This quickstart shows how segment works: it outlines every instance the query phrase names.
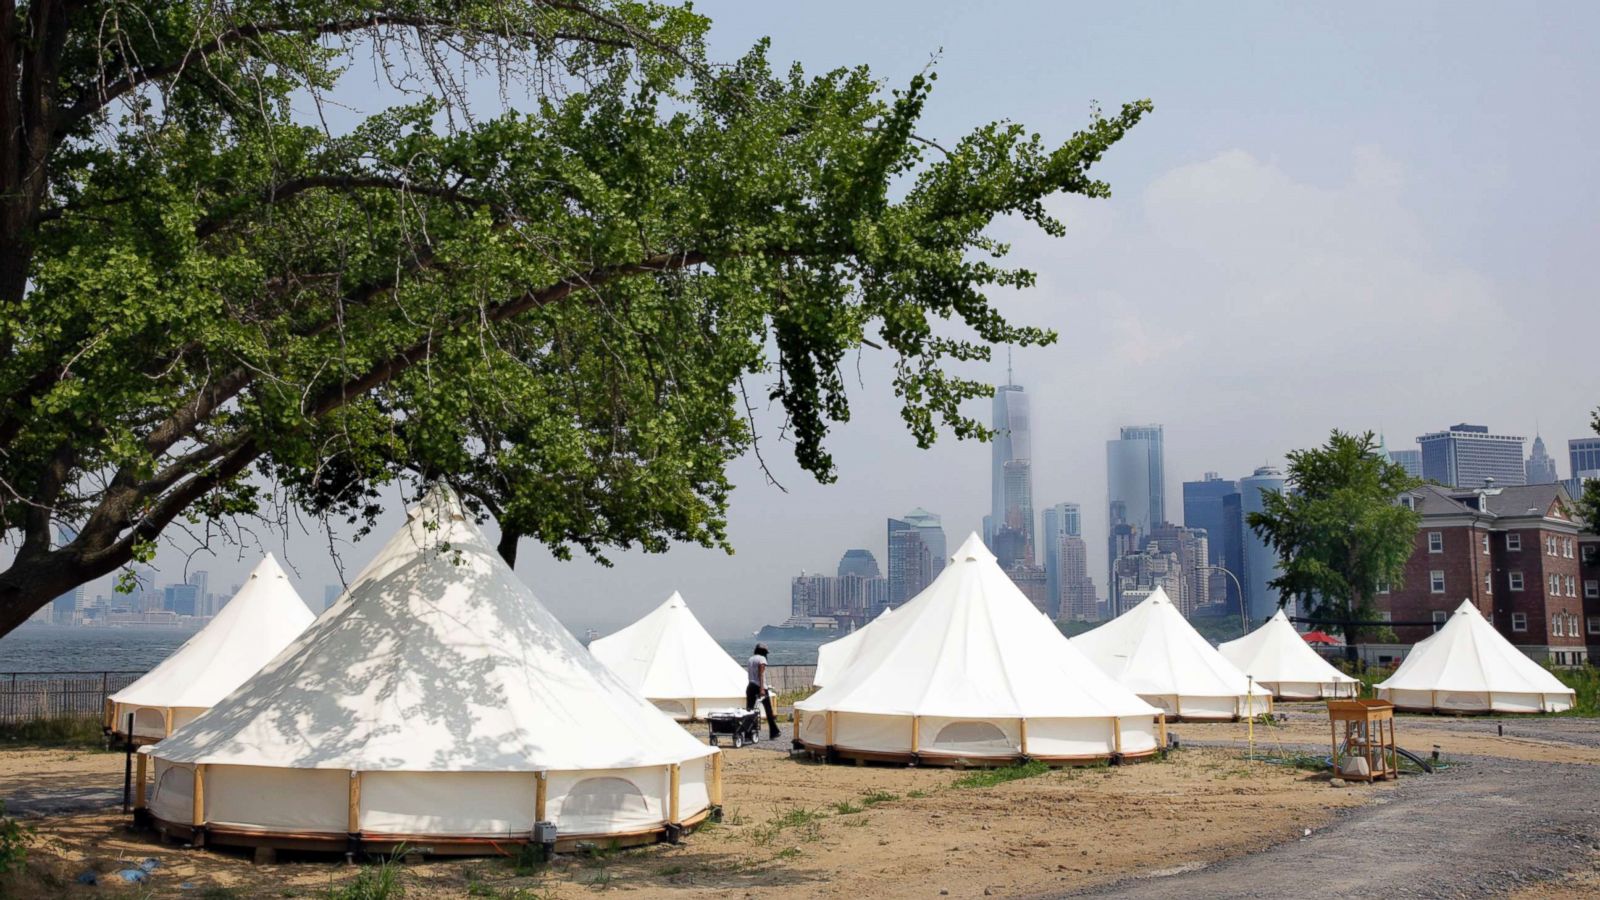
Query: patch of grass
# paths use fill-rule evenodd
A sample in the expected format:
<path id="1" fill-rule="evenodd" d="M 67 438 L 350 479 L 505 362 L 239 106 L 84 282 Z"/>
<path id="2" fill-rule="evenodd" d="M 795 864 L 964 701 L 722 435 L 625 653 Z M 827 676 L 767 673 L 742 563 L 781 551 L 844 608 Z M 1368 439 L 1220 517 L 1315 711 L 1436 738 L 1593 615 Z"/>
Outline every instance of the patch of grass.
<path id="1" fill-rule="evenodd" d="M 233 900 L 245 896 L 236 888 L 212 885 L 202 890 L 199 895 L 200 900 Z"/>
<path id="2" fill-rule="evenodd" d="M 919 789 L 915 789 L 907 792 L 905 796 L 909 799 L 922 799 L 931 796 L 929 792 Z"/>
<path id="3" fill-rule="evenodd" d="M 328 890 L 323 896 L 328 900 L 386 900 L 403 896 L 404 892 L 398 860 L 402 850 L 397 849 L 393 857 L 382 860 L 376 864 L 364 866 L 355 877 Z"/>
<path id="4" fill-rule="evenodd" d="M 683 873 L 687 870 L 684 865 L 674 864 L 659 868 L 655 874 L 659 877 L 672 877 Z"/>
<path id="5" fill-rule="evenodd" d="M 870 818 L 865 816 L 858 818 L 845 820 L 841 823 L 846 827 L 864 827 L 870 824 Z"/>
<path id="6" fill-rule="evenodd" d="M 542 847 L 529 843 L 524 843 L 518 847 L 516 853 L 507 857 L 507 861 L 517 876 L 525 876 L 533 874 L 541 870 L 547 865 L 547 861 L 544 857 Z"/>
<path id="7" fill-rule="evenodd" d="M 880 790 L 875 790 L 863 795 L 862 802 L 866 807 L 869 807 L 900 799 L 898 794 Z"/>
<path id="8" fill-rule="evenodd" d="M 22 870 L 27 859 L 27 848 L 34 838 L 33 830 L 14 819 L 4 816 L 5 809 L 3 801 L 0 801 L 0 875 Z M 5 889 L 0 884 L 0 893 Z"/>
<path id="9" fill-rule="evenodd" d="M 1277 753 L 1257 753 L 1255 759 L 1261 762 L 1314 772 L 1328 771 L 1329 767 L 1326 757 L 1308 753 L 1301 753 L 1290 751 L 1284 751 Z"/>
<path id="10" fill-rule="evenodd" d="M 55 716 L 19 722 L 0 723 L 0 743 L 44 747 L 106 751 L 106 742 L 98 716 Z"/>
<path id="11" fill-rule="evenodd" d="M 837 802 L 833 804 L 833 808 L 836 814 L 843 815 L 847 815 L 862 812 L 864 807 L 858 806 L 847 800 Z"/>
<path id="12" fill-rule="evenodd" d="M 785 811 L 764 825 L 752 830 L 751 835 L 753 841 L 759 845 L 769 844 L 782 832 L 789 829 L 800 829 L 804 831 L 803 840 L 816 840 L 819 836 L 818 823 L 827 816 L 822 811 L 801 807 L 794 807 Z"/>
<path id="13" fill-rule="evenodd" d="M 1031 760 L 1022 764 L 974 771 L 952 782 L 952 786 L 958 788 L 986 788 L 1012 781 L 1039 776 L 1050 771 L 1050 767 L 1039 760 Z"/>
<path id="14" fill-rule="evenodd" d="M 613 872 L 607 869 L 603 869 L 594 872 L 588 880 L 580 882 L 585 886 L 592 890 L 601 891 L 608 890 L 612 885 L 614 878 Z"/>
<path id="15" fill-rule="evenodd" d="M 798 857 L 802 854 L 800 848 L 796 847 L 789 847 L 780 851 L 775 855 L 775 859 L 782 859 L 784 860 Z"/>

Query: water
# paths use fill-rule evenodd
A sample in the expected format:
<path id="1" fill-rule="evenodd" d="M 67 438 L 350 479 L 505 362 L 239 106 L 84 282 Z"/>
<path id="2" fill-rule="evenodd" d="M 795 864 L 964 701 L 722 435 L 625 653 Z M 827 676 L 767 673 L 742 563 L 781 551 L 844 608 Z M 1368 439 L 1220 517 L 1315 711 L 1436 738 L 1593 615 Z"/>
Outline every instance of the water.
<path id="1" fill-rule="evenodd" d="M 29 624 L 0 639 L 0 671 L 66 672 L 71 671 L 147 671 L 177 649 L 193 632 L 183 629 L 141 626 L 109 628 L 90 628 Z M 768 640 L 769 662 L 774 665 L 814 665 L 820 641 Z M 719 639 L 719 644 L 741 665 L 750 657 L 756 641 L 752 636 Z"/>
<path id="2" fill-rule="evenodd" d="M 152 668 L 194 634 L 192 630 L 178 628 L 139 626 L 92 628 L 29 624 L 0 639 L 0 671 L 68 672 L 73 671 L 144 671 Z"/>

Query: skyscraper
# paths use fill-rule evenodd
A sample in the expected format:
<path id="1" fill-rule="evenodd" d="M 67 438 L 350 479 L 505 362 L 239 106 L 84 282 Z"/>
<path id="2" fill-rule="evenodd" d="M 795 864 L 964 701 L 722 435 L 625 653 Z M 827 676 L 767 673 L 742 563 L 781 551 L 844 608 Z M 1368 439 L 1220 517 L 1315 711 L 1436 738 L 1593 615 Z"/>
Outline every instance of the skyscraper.
<path id="1" fill-rule="evenodd" d="M 1108 548 L 1108 572 L 1113 568 L 1118 554 L 1116 547 L 1116 528 L 1123 525 L 1131 526 L 1139 537 L 1146 536 L 1154 526 L 1165 522 L 1163 444 L 1162 427 L 1158 425 L 1122 427 L 1119 439 L 1107 442 L 1108 523 L 1112 530 L 1112 539 Z M 1133 548 L 1138 550 L 1138 540 Z"/>
<path id="2" fill-rule="evenodd" d="M 1524 438 L 1505 435 L 1491 435 L 1487 427 L 1460 423 L 1444 431 L 1425 434 L 1417 439 L 1421 449 L 1423 478 L 1449 487 L 1468 488 L 1481 488 L 1492 478 L 1498 486 L 1523 485 L 1526 475 L 1522 450 Z"/>
<path id="3" fill-rule="evenodd" d="M 1087 561 L 1087 545 L 1081 536 L 1067 535 L 1062 538 L 1059 559 L 1059 581 L 1060 597 L 1058 619 L 1070 621 L 1091 621 L 1098 618 L 1098 605 L 1094 583 L 1088 574 Z"/>
<path id="4" fill-rule="evenodd" d="M 1399 465 L 1410 475 L 1415 478 L 1423 478 L 1422 452 L 1416 448 L 1390 451 L 1389 456 L 1392 462 Z"/>
<path id="5" fill-rule="evenodd" d="M 165 585 L 164 594 L 163 608 L 178 615 L 187 616 L 194 616 L 199 614 L 199 597 L 198 590 L 195 585 L 187 583 Z"/>
<path id="6" fill-rule="evenodd" d="M 1530 454 L 1525 463 L 1526 484 L 1533 485 L 1557 483 L 1559 479 L 1556 462 L 1548 453 L 1540 435 L 1536 434 Z"/>
<path id="7" fill-rule="evenodd" d="M 1239 490 L 1237 482 L 1223 479 L 1215 472 L 1206 472 L 1202 480 L 1183 482 L 1183 525 L 1188 528 L 1205 530 L 1208 540 L 1208 565 L 1227 566 L 1229 540 L 1225 500 L 1228 496 L 1237 494 Z"/>
<path id="8" fill-rule="evenodd" d="M 1280 567 L 1276 552 L 1248 524 L 1248 514 L 1264 510 L 1263 493 L 1268 492 L 1283 493 L 1285 481 L 1280 472 L 1272 466 L 1264 466 L 1256 469 L 1253 475 L 1240 480 L 1240 498 L 1243 569 L 1240 580 L 1244 589 L 1249 618 L 1252 625 L 1259 624 L 1272 616 L 1278 607 L 1279 594 L 1267 584 L 1278 576 Z"/>
<path id="9" fill-rule="evenodd" d="M 1026 556 L 1031 560 L 1036 545 L 1031 490 L 1031 437 L 1028 399 L 1021 386 L 1009 383 L 996 388 L 993 400 L 992 483 L 991 513 L 985 529 L 990 550 L 1000 556 L 996 547 L 999 535 L 1008 528 L 1021 531 Z"/>
<path id="10" fill-rule="evenodd" d="M 189 575 L 186 582 L 196 587 L 196 615 L 208 616 L 214 615 L 215 611 L 212 607 L 212 599 L 209 593 L 209 573 L 205 570 L 196 570 Z"/>
<path id="11" fill-rule="evenodd" d="M 1600 471 L 1600 438 L 1581 438 L 1568 440 L 1570 472 L 1573 479 L 1578 479 L 1583 472 Z"/>
<path id="12" fill-rule="evenodd" d="M 888 599 L 888 603 L 896 606 L 914 597 L 923 590 L 942 569 L 946 558 L 946 543 L 940 517 L 918 507 L 901 519 L 887 519 Z"/>
<path id="13" fill-rule="evenodd" d="M 1051 597 L 1056 598 L 1058 603 L 1062 595 L 1061 562 L 1061 549 L 1064 538 L 1081 536 L 1081 507 L 1075 503 L 1059 503 L 1042 511 L 1040 536 L 1043 562 L 1047 575 L 1048 589 Z"/>
<path id="14" fill-rule="evenodd" d="M 856 548 L 847 550 L 840 560 L 837 570 L 837 576 L 841 578 L 851 575 L 867 578 L 878 578 L 881 574 L 876 559 L 869 550 Z"/>

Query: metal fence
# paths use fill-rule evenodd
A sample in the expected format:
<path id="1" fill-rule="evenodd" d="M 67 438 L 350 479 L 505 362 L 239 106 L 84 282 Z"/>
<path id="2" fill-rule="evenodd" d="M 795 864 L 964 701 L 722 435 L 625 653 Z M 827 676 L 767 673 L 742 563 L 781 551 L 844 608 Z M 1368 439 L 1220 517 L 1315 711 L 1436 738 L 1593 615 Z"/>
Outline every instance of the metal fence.
<path id="1" fill-rule="evenodd" d="M 781 693 L 790 691 L 810 689 L 816 669 L 816 665 L 772 665 L 767 668 L 768 683 L 773 690 Z"/>
<path id="2" fill-rule="evenodd" d="M 143 675 L 143 671 L 83 671 L 79 672 L 0 672 L 0 722 L 16 722 L 61 717 L 101 715 L 107 695 L 124 688 Z"/>
<path id="3" fill-rule="evenodd" d="M 80 672 L 0 672 L 0 723 L 18 722 L 57 717 L 102 715 L 106 697 L 130 684 L 143 675 L 143 671 L 84 671 Z M 775 665 L 768 668 L 768 682 L 779 693 L 810 689 L 816 666 L 812 665 Z"/>

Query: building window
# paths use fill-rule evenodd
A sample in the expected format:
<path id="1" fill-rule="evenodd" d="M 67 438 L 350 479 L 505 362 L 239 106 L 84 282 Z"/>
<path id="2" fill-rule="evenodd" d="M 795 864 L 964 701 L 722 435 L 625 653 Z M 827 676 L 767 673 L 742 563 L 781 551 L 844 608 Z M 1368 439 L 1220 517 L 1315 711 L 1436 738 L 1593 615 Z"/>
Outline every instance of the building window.
<path id="1" fill-rule="evenodd" d="M 1384 610 L 1379 612 L 1379 617 L 1381 621 L 1388 622 L 1392 620 L 1392 616 L 1391 611 Z"/>
<path id="2" fill-rule="evenodd" d="M 1558 614 L 1552 618 L 1551 634 L 1556 637 L 1560 637 L 1565 636 L 1565 629 L 1564 614 Z"/>
<path id="3" fill-rule="evenodd" d="M 1574 541 L 1570 538 L 1563 539 L 1563 558 L 1571 559 L 1574 555 Z"/>
<path id="4" fill-rule="evenodd" d="M 1591 579 L 1584 582 L 1584 595 L 1586 599 L 1600 599 L 1600 580 L 1595 580 Z"/>
<path id="5" fill-rule="evenodd" d="M 1522 548 L 1521 535 L 1517 532 L 1508 532 L 1505 537 L 1506 550 L 1511 551 L 1520 551 Z"/>
<path id="6" fill-rule="evenodd" d="M 1382 595 L 1386 595 L 1391 593 L 1391 583 L 1387 581 L 1381 581 L 1377 583 L 1376 592 Z"/>
<path id="7" fill-rule="evenodd" d="M 1435 610 L 1432 614 L 1433 627 L 1434 631 L 1438 631 L 1445 623 L 1447 619 L 1447 614 L 1445 611 Z"/>
<path id="8" fill-rule="evenodd" d="M 1551 574 L 1548 578 L 1548 588 L 1547 593 L 1552 596 L 1560 596 L 1560 580 L 1558 575 Z"/>
<path id="9" fill-rule="evenodd" d="M 1589 616 L 1587 619 L 1587 630 L 1590 635 L 1600 635 L 1600 616 Z"/>
<path id="10" fill-rule="evenodd" d="M 1482 549 L 1482 553 L 1487 556 L 1490 552 L 1490 540 L 1489 536 L 1486 532 L 1482 537 L 1481 541 Z"/>
<path id="11" fill-rule="evenodd" d="M 1442 532 L 1428 532 L 1428 549 L 1430 553 L 1442 553 L 1444 549 Z"/>
<path id="12" fill-rule="evenodd" d="M 1566 596 L 1575 598 L 1577 597 L 1576 584 L 1576 580 L 1575 576 L 1564 576 L 1564 583 L 1566 590 Z"/>
<path id="13" fill-rule="evenodd" d="M 1485 574 L 1484 579 L 1484 590 L 1485 594 L 1492 594 L 1492 576 L 1489 574 Z"/>
<path id="14" fill-rule="evenodd" d="M 1583 563 L 1589 565 L 1600 564 L 1600 545 L 1590 544 L 1582 547 L 1580 552 Z"/>
<path id="15" fill-rule="evenodd" d="M 1432 570 L 1430 573 L 1430 592 L 1436 594 L 1443 594 L 1445 591 L 1445 574 L 1443 570 Z"/>
<path id="16" fill-rule="evenodd" d="M 1511 591 L 1520 592 L 1524 590 L 1524 579 L 1522 571 L 1513 571 L 1509 573 L 1509 587 Z"/>
<path id="17" fill-rule="evenodd" d="M 1511 615 L 1511 627 L 1513 632 L 1527 632 L 1527 618 L 1526 613 L 1520 612 L 1513 612 Z"/>

